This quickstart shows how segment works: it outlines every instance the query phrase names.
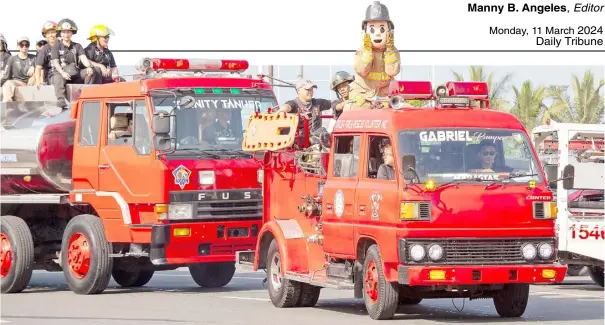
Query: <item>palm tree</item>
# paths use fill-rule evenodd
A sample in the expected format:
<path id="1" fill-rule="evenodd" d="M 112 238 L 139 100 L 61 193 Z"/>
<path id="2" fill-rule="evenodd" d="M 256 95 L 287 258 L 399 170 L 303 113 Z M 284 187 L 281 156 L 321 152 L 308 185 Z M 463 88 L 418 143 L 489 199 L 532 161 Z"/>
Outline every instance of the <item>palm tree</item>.
<path id="1" fill-rule="evenodd" d="M 602 78 L 596 87 L 594 75 L 591 71 L 586 71 L 581 82 L 578 77 L 574 75 L 572 79 L 573 99 L 571 99 L 565 88 L 554 86 L 549 87 L 547 93 L 549 97 L 553 99 L 553 103 L 550 108 L 548 114 L 552 119 L 560 122 L 575 123 L 589 123 L 594 124 L 601 123 L 602 115 L 604 111 L 604 99 L 600 92 L 605 83 Z"/>
<path id="2" fill-rule="evenodd" d="M 548 116 L 548 108 L 544 103 L 544 101 L 547 97 L 546 88 L 542 86 L 533 87 L 531 80 L 525 80 L 520 89 L 515 86 L 512 87 L 515 96 L 513 106 L 511 107 L 510 112 L 517 117 L 528 131 L 530 131 L 536 126 L 544 123 Z"/>
<path id="3" fill-rule="evenodd" d="M 495 81 L 494 71 L 488 74 L 490 75 L 486 75 L 483 66 L 470 66 L 469 69 L 470 81 L 478 81 L 487 82 L 489 93 L 490 107 L 497 110 L 505 110 L 508 103 L 504 98 L 504 95 L 512 78 L 512 73 L 508 73 L 497 81 Z M 463 75 L 452 70 L 455 80 L 458 81 L 464 81 Z"/>

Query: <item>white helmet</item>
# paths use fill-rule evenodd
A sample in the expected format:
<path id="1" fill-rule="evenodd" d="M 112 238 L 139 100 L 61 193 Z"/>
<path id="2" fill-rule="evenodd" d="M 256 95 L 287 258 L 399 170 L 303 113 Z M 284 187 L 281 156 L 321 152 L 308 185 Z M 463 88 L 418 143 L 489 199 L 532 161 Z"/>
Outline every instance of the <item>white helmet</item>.
<path id="1" fill-rule="evenodd" d="M 0 41 L 6 43 L 7 43 L 7 42 L 3 34 L 1 32 L 0 35 Z"/>

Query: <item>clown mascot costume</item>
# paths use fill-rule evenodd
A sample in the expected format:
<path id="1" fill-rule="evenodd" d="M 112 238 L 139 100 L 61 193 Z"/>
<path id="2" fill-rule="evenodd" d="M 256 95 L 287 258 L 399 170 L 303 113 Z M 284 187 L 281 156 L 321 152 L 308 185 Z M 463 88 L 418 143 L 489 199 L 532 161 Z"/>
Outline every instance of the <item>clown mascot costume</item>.
<path id="1" fill-rule="evenodd" d="M 390 19 L 387 7 L 378 1 L 374 1 L 367 9 L 365 19 L 362 23 L 364 42 L 362 47 L 356 51 L 354 58 L 355 79 L 350 85 L 350 99 L 355 103 L 352 105 L 347 105 L 349 109 L 358 110 L 373 108 L 370 100 L 374 97 L 387 97 L 389 86 L 394 77 L 400 72 L 400 55 L 398 50 L 394 45 L 394 25 Z"/>

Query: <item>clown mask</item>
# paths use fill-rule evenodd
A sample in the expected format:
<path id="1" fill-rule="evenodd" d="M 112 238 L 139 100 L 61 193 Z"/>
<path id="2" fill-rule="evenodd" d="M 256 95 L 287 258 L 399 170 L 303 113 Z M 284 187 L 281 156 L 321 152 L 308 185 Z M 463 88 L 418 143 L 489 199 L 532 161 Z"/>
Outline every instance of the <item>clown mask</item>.
<path id="1" fill-rule="evenodd" d="M 390 33 L 390 29 L 387 21 L 371 21 L 367 23 L 365 32 L 369 35 L 371 42 L 372 48 L 382 50 L 386 48 L 388 31 Z"/>

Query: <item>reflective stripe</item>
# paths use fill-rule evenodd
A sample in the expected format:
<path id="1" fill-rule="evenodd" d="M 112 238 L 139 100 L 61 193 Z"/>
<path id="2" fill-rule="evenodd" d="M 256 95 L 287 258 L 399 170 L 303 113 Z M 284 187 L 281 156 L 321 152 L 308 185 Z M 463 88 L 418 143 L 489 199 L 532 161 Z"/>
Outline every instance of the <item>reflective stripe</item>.
<path id="1" fill-rule="evenodd" d="M 384 62 L 388 64 L 394 63 L 398 61 L 397 54 L 395 53 L 391 53 L 384 56 Z"/>
<path id="2" fill-rule="evenodd" d="M 391 79 L 391 76 L 390 76 L 384 72 L 370 72 L 366 78 L 370 80 L 379 81 L 383 80 L 387 80 Z"/>
<path id="3" fill-rule="evenodd" d="M 364 52 L 361 57 L 361 62 L 365 64 L 370 63 L 373 59 L 373 55 L 371 53 L 365 52 Z"/>
<path id="4" fill-rule="evenodd" d="M 132 224 L 131 216 L 127 202 L 124 199 L 118 192 L 110 192 L 99 191 L 95 192 L 96 195 L 102 197 L 113 197 L 116 202 L 119 205 L 123 219 L 124 223 L 128 225 Z"/>

